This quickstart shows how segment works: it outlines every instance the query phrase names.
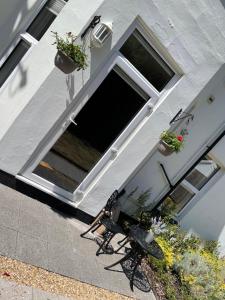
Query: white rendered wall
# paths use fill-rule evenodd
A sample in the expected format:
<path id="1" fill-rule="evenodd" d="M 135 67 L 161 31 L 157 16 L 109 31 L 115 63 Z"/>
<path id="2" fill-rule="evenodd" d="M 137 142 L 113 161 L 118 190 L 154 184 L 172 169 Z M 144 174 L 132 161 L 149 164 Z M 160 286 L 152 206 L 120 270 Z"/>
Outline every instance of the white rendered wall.
<path id="1" fill-rule="evenodd" d="M 54 59 L 56 52 L 56 48 L 52 45 L 54 41 L 50 30 L 61 32 L 65 34 L 73 29 L 73 33 L 79 33 L 86 24 L 87 21 L 92 15 L 103 0 L 97 0 L 91 1 L 88 5 L 84 6 L 84 1 L 78 0 L 70 0 L 65 6 L 59 15 L 50 27 L 38 44 L 28 51 L 17 68 L 17 70 L 8 83 L 0 89 L 0 116 L 1 120 L 0 133 L 0 139 L 1 139 L 21 112 L 29 102 L 45 81 L 50 73 L 54 70 Z M 66 82 L 66 77 L 60 74 L 64 85 L 63 90 L 65 91 L 61 95 L 60 112 L 64 111 L 68 101 L 68 94 Z M 56 117 L 53 112 L 52 117 L 54 121 Z M 48 126 L 47 124 L 44 131 L 48 130 Z M 46 94 L 44 101 L 49 97 Z M 39 139 L 44 138 L 40 134 Z M 82 87 L 82 83 L 79 84 L 81 85 L 78 89 Z M 52 83 L 54 87 L 54 81 Z"/>
<path id="2" fill-rule="evenodd" d="M 183 173 L 190 167 L 192 155 L 194 156 L 198 145 L 198 140 L 202 145 L 221 125 L 225 126 L 225 84 L 224 72 L 222 78 L 218 75 L 216 83 L 209 94 L 214 97 L 214 102 L 209 104 L 206 97 L 198 103 L 196 107 L 192 112 L 194 115 L 194 121 L 190 123 L 189 130 L 189 134 L 186 138 L 184 149 L 178 154 L 174 154 L 166 158 L 156 151 L 144 166 L 125 187 L 128 194 L 137 187 L 139 188 L 139 193 L 150 188 L 151 192 L 149 203 L 159 199 L 158 195 L 164 190 L 170 190 L 159 167 L 159 161 L 163 163 L 173 184 L 176 182 L 177 169 L 182 169 L 183 164 Z M 219 164 L 221 170 L 189 203 L 181 213 L 178 219 L 182 227 L 189 231 L 196 233 L 206 240 L 218 240 L 221 245 L 221 255 L 225 255 L 225 219 L 224 215 L 225 209 L 225 200 L 224 196 L 225 190 L 225 137 L 209 152 L 210 156 Z M 123 210 L 132 214 L 135 207 L 129 199 L 123 198 L 124 206 Z M 203 147 L 204 151 L 207 148 Z"/>
<path id="3" fill-rule="evenodd" d="M 78 93 L 85 91 L 89 79 L 95 78 L 102 66 L 108 59 L 110 52 L 136 18 L 141 19 L 146 28 L 154 38 L 155 45 L 164 55 L 170 59 L 183 75 L 174 87 L 161 97 L 152 114 L 147 118 L 135 136 L 119 150 L 117 158 L 111 162 L 98 179 L 84 193 L 84 197 L 77 207 L 95 216 L 104 205 L 108 197 L 115 188 L 119 188 L 125 184 L 154 151 L 160 133 L 169 126 L 169 121 L 177 112 L 180 108 L 187 109 L 194 101 L 198 102 L 200 91 L 202 102 L 210 95 L 212 89 L 215 84 L 216 76 L 224 72 L 223 67 L 225 60 L 225 15 L 223 7 L 219 1 L 192 2 L 171 0 L 167 1 L 131 0 L 112 0 L 98 1 L 70 0 L 49 30 L 56 30 L 60 33 L 71 31 L 79 33 L 90 20 L 93 15 L 102 15 L 102 21 L 113 21 L 113 32 L 112 39 L 101 49 L 89 49 L 89 67 L 83 72 L 77 72 L 67 77 L 53 66 L 55 50 L 51 45 L 52 39 L 49 31 L 24 62 L 24 67 L 27 71 L 27 81 L 25 87 L 19 88 L 20 78 L 18 74 L 0 96 L 1 101 L 0 111 L 2 123 L 0 130 L 0 150 L 1 154 L 0 169 L 10 173 L 16 175 L 40 146 L 47 142 L 45 138 L 58 123 L 78 98 Z M 182 166 L 175 159 L 175 163 L 168 163 L 167 167 L 173 178 Z M 197 151 L 206 138 L 205 132 L 202 138 L 193 141 L 193 149 Z M 189 160 L 188 153 L 186 154 L 184 163 Z M 165 179 L 161 178 L 161 183 L 165 186 Z M 85 101 L 90 96 L 86 94 Z"/>
<path id="4" fill-rule="evenodd" d="M 206 239 L 211 240 L 218 240 L 220 244 L 221 255 L 224 256 L 225 254 L 225 219 L 224 215 L 225 211 L 225 200 L 224 196 L 225 192 L 225 150 L 225 139 L 224 137 L 210 153 L 220 165 L 222 169 L 222 175 L 217 181 L 197 202 L 182 218 L 180 222 L 182 226 L 186 229 L 196 233 Z"/>
<path id="5" fill-rule="evenodd" d="M 8 48 L 15 40 L 19 33 L 23 32 L 26 24 L 32 16 L 35 11 L 43 2 L 43 0 L 1 0 L 0 5 L 0 29 L 1 27 L 0 36 L 0 59 Z"/>
<path id="6" fill-rule="evenodd" d="M 209 146 L 222 129 L 225 129 L 225 90 L 224 69 L 215 78 L 198 97 L 199 100 L 195 107 L 191 112 L 194 116 L 194 120 L 189 122 L 189 124 L 187 128 L 189 133 L 185 138 L 184 147 L 179 153 L 174 153 L 170 156 L 166 157 L 161 154 L 156 148 L 154 153 L 150 157 L 144 164 L 144 165 L 129 182 L 126 186 L 126 189 L 128 194 L 137 187 L 140 193 L 150 188 L 151 190 L 151 196 L 148 203 L 156 202 L 161 199 L 164 194 L 169 191 L 170 188 L 159 164 L 163 164 L 170 179 L 172 184 L 176 183 L 181 176 L 185 173 L 203 152 L 207 150 L 207 146 Z M 132 202 L 129 206 L 129 200 L 127 200 L 125 204 L 125 210 L 132 212 Z M 214 99 L 213 103 L 209 103 L 208 99 L 211 95 Z M 178 126 L 181 128 L 185 127 L 185 121 Z M 225 153 L 220 155 L 220 159 L 225 158 Z"/>

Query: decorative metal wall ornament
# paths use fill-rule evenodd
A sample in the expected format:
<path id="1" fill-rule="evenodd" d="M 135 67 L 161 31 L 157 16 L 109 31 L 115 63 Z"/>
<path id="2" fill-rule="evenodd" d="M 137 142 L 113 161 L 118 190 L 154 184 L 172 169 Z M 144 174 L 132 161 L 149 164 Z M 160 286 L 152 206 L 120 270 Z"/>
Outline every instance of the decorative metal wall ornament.
<path id="1" fill-rule="evenodd" d="M 188 121 L 188 124 L 191 119 L 193 122 L 194 116 L 194 115 L 189 113 L 183 112 L 183 111 L 181 108 L 178 112 L 170 122 L 169 124 L 171 125 L 172 124 L 183 119 L 184 119 L 188 118 L 187 123 Z"/>

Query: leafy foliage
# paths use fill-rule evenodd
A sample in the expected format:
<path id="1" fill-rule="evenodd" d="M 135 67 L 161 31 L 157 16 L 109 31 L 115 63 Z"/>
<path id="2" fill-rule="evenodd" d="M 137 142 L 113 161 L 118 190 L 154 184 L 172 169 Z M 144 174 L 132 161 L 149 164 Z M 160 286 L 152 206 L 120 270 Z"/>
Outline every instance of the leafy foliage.
<path id="1" fill-rule="evenodd" d="M 170 300 L 179 299 L 185 300 L 189 299 L 196 300 L 220 300 L 225 299 L 225 259 L 219 258 L 217 248 L 218 244 L 214 241 L 203 241 L 194 235 L 188 234 L 177 225 L 168 223 L 165 223 L 164 229 L 157 235 L 156 240 L 163 250 L 165 258 L 161 261 L 149 256 L 149 262 L 161 283 L 163 284 L 166 298 Z M 152 230 L 156 233 L 153 225 Z"/>
<path id="2" fill-rule="evenodd" d="M 182 135 L 177 135 L 174 133 L 167 130 L 164 130 L 160 136 L 161 140 L 162 140 L 169 145 L 169 147 L 173 149 L 175 152 L 179 152 L 183 146 L 183 144 L 184 140 Z"/>
<path id="3" fill-rule="evenodd" d="M 87 66 L 87 56 L 82 46 L 80 45 L 75 44 L 77 37 L 70 32 L 65 35 L 67 35 L 65 39 L 59 36 L 57 32 L 54 32 L 52 31 L 54 38 L 55 36 L 55 42 L 52 44 L 56 44 L 57 49 L 60 51 L 61 51 L 70 58 L 78 65 L 78 69 L 76 70 L 85 69 Z"/>
<path id="4" fill-rule="evenodd" d="M 131 226 L 134 225 L 138 224 L 140 225 L 147 230 L 150 229 L 151 225 L 151 214 L 150 210 L 151 210 L 154 204 L 153 203 L 147 204 L 147 203 L 150 198 L 151 193 L 151 189 L 148 189 L 142 192 L 138 192 L 138 187 L 136 187 L 126 196 L 127 200 L 133 203 L 134 207 L 134 211 L 131 215 L 130 219 L 124 219 L 120 220 L 120 224 L 125 232 L 128 234 Z"/>
<path id="5" fill-rule="evenodd" d="M 180 228 L 180 226 L 171 221 L 174 209 L 173 203 L 165 207 L 161 207 L 160 213 L 162 213 L 163 217 L 154 217 L 150 214 L 153 204 L 145 205 L 150 196 L 150 190 L 141 193 L 136 197 L 134 196 L 138 189 L 136 188 L 128 195 L 134 202 L 137 208 L 134 216 L 143 226 L 147 230 L 152 230 L 155 236 L 155 239 L 160 246 L 164 254 L 164 260 L 159 260 L 149 255 L 148 261 L 157 282 L 161 284 L 166 299 L 171 300 L 225 300 L 225 259 L 218 256 L 218 243 L 214 241 L 203 241 L 196 235 L 188 233 Z"/>

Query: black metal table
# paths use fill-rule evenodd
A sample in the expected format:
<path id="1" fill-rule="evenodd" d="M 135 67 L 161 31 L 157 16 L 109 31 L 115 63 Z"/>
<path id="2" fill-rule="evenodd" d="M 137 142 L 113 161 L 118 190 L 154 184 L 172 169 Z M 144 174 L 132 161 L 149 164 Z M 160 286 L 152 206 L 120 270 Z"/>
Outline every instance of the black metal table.
<path id="1" fill-rule="evenodd" d="M 113 267 L 118 264 L 121 264 L 126 261 L 130 259 L 132 259 L 133 263 L 133 267 L 131 276 L 130 281 L 130 287 L 133 292 L 133 284 L 134 276 L 138 266 L 142 264 L 141 263 L 142 259 L 148 255 L 152 255 L 154 257 L 158 259 L 163 259 L 164 255 L 161 248 L 153 238 L 153 234 L 150 233 L 144 230 L 138 226 L 132 226 L 128 237 L 131 246 L 130 250 L 124 257 L 112 264 L 104 268 L 107 270 L 111 269 Z"/>

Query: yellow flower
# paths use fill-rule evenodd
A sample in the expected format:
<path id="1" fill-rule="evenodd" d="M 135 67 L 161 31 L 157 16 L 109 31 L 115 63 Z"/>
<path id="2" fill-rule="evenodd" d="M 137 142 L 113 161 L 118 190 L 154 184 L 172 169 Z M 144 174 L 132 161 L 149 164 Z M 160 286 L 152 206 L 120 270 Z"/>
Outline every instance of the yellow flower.
<path id="1" fill-rule="evenodd" d="M 173 252 L 173 248 L 168 244 L 166 240 L 165 240 L 161 237 L 156 237 L 156 242 L 158 243 L 162 250 L 164 254 L 165 258 L 164 257 L 167 266 L 170 267 L 173 265 L 174 261 L 174 256 L 175 256 Z"/>
<path id="2" fill-rule="evenodd" d="M 197 280 L 196 277 L 190 274 L 189 275 L 185 275 L 183 276 L 183 280 L 189 284 L 190 285 L 194 284 L 196 281 Z"/>

